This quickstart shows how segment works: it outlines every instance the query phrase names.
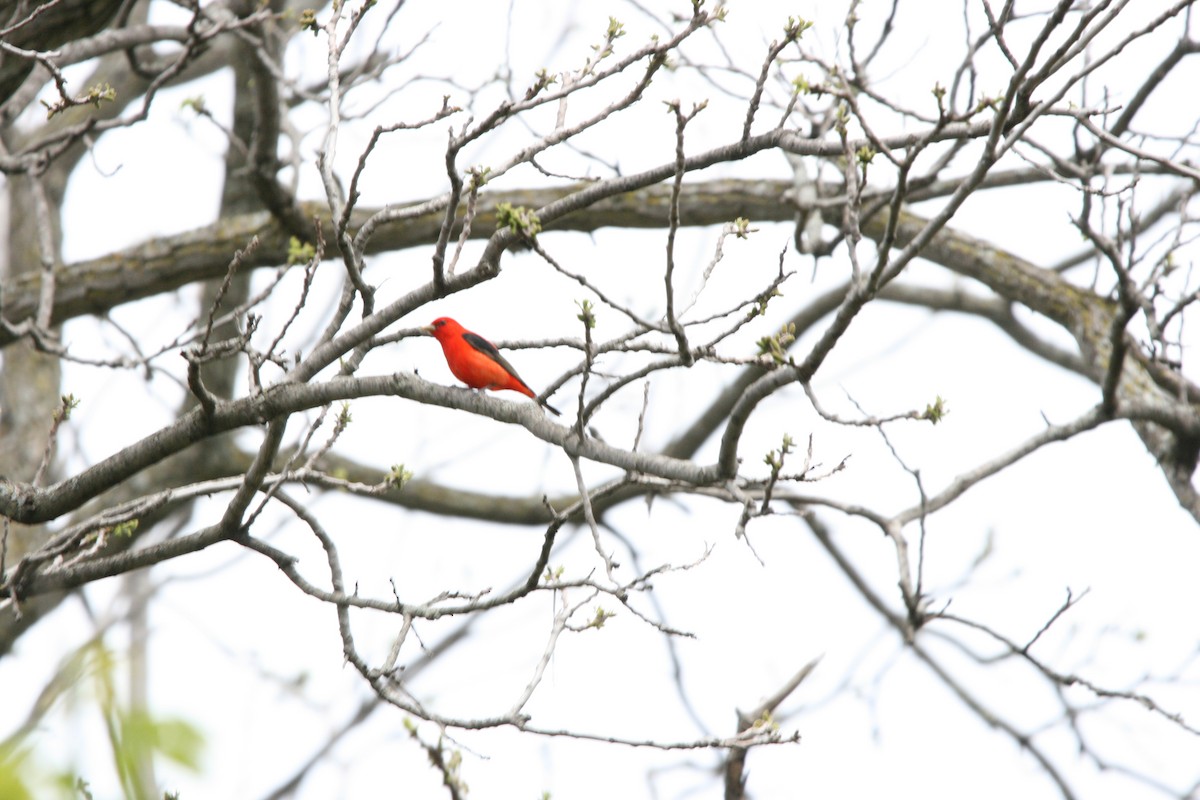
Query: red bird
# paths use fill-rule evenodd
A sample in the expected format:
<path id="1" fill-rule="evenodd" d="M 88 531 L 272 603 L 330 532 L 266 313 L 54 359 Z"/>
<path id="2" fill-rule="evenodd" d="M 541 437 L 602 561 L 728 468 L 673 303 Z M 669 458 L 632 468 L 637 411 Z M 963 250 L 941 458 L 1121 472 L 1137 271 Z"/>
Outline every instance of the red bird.
<path id="1" fill-rule="evenodd" d="M 514 369 L 493 344 L 477 334 L 465 329 L 453 319 L 442 316 L 420 330 L 436 338 L 441 345 L 449 368 L 456 377 L 472 389 L 501 390 L 506 389 L 519 392 L 533 399 L 540 405 L 556 415 L 561 415 L 558 410 L 538 398 L 535 392 L 522 380 Z"/>

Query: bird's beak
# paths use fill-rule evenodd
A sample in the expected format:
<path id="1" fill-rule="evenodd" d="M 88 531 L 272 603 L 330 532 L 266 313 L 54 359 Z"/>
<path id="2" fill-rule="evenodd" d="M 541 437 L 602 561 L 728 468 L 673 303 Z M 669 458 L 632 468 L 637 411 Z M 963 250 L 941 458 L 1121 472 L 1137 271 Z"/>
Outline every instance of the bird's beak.
<path id="1" fill-rule="evenodd" d="M 418 330 L 425 335 L 432 336 L 434 332 L 434 327 L 431 325 L 421 326 Z"/>

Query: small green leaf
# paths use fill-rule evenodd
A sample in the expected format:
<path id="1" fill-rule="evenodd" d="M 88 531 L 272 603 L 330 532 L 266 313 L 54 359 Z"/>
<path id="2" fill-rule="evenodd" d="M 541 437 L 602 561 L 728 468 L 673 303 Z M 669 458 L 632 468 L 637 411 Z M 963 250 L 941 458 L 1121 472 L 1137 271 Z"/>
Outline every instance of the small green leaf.
<path id="1" fill-rule="evenodd" d="M 26 774 L 30 768 L 30 750 L 10 742 L 5 744 L 0 750 L 0 797 L 9 798 L 13 800 L 33 800 L 33 795 L 28 786 Z"/>
<path id="2" fill-rule="evenodd" d="M 587 298 L 580 301 L 576 301 L 576 305 L 580 308 L 580 312 L 577 317 L 589 330 L 596 328 L 596 318 L 594 312 L 594 306 Z"/>
<path id="3" fill-rule="evenodd" d="M 525 99 L 527 100 L 531 99 L 550 86 L 558 82 L 557 76 L 550 74 L 544 67 L 535 73 L 535 82 L 526 90 Z"/>
<path id="4" fill-rule="evenodd" d="M 299 26 L 301 30 L 311 30 L 315 36 L 319 35 L 321 29 L 316 18 L 316 11 L 312 9 L 305 9 L 300 14 L 298 21 Z"/>
<path id="5" fill-rule="evenodd" d="M 738 217 L 733 222 L 733 232 L 736 237 L 740 239 L 747 239 L 751 233 L 755 233 L 759 229 L 750 227 L 750 221 L 743 217 Z"/>
<path id="6" fill-rule="evenodd" d="M 385 479 L 385 483 L 390 487 L 395 488 L 403 488 L 414 476 L 413 472 L 405 468 L 403 464 L 392 465 Z"/>
<path id="7" fill-rule="evenodd" d="M 625 35 L 624 24 L 615 18 L 610 16 L 608 26 L 606 33 L 606 38 L 610 43 Z"/>
<path id="8" fill-rule="evenodd" d="M 470 190 L 475 191 L 482 187 L 487 183 L 488 177 L 491 171 L 491 167 L 479 166 L 469 168 L 467 173 L 470 178 Z"/>
<path id="9" fill-rule="evenodd" d="M 787 41 L 795 41 L 801 38 L 804 32 L 813 26 L 813 22 L 806 20 L 801 17 L 789 17 L 786 24 L 784 30 Z"/>
<path id="10" fill-rule="evenodd" d="M 598 629 L 602 628 L 607 620 L 615 616 L 615 612 L 609 612 L 601 607 L 597 607 L 594 616 L 586 627 Z"/>
<path id="11" fill-rule="evenodd" d="M 288 265 L 292 266 L 309 262 L 315 257 L 316 253 L 315 247 L 312 243 L 301 242 L 296 236 L 290 237 L 287 258 Z"/>
<path id="12" fill-rule="evenodd" d="M 522 206 L 515 206 L 506 202 L 502 202 L 497 205 L 496 211 L 498 228 L 507 227 L 515 233 L 532 238 L 542 231 L 540 221 L 535 212 Z"/>
<path id="13" fill-rule="evenodd" d="M 922 419 L 927 420 L 936 425 L 939 422 L 949 413 L 948 405 L 945 400 L 938 395 L 933 403 L 928 405 L 922 415 Z"/>
<path id="14" fill-rule="evenodd" d="M 67 394 L 60 397 L 61 404 L 57 414 L 59 422 L 69 420 L 72 412 L 80 405 L 81 401 L 72 394 Z"/>
<path id="15" fill-rule="evenodd" d="M 89 103 L 93 104 L 96 108 L 100 107 L 102 101 L 115 101 L 117 94 L 115 89 L 106 82 L 102 84 L 97 84 L 89 88 L 86 93 L 84 99 Z"/>
<path id="16" fill-rule="evenodd" d="M 789 323 L 780 329 L 777 334 L 759 339 L 757 343 L 760 356 L 767 356 L 779 366 L 789 362 L 789 357 L 786 352 L 786 348 L 795 340 L 795 323 Z"/>

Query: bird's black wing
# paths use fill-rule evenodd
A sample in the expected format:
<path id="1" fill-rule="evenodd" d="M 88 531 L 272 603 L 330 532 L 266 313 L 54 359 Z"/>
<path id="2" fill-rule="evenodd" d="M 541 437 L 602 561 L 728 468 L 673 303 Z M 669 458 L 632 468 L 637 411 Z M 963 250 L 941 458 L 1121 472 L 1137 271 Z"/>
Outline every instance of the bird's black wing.
<path id="1" fill-rule="evenodd" d="M 467 331 L 462 334 L 465 341 L 478 351 L 489 357 L 505 369 L 510 375 L 523 384 L 526 384 L 509 362 L 503 357 L 495 346 L 487 340 L 477 334 Z"/>
<path id="2" fill-rule="evenodd" d="M 539 404 L 556 415 L 561 415 L 560 411 L 538 397 L 536 393 L 524 381 L 508 361 L 504 358 L 493 344 L 477 334 L 467 331 L 462 334 L 465 341 L 475 349 L 493 360 L 501 366 L 515 379 L 525 387 Z"/>

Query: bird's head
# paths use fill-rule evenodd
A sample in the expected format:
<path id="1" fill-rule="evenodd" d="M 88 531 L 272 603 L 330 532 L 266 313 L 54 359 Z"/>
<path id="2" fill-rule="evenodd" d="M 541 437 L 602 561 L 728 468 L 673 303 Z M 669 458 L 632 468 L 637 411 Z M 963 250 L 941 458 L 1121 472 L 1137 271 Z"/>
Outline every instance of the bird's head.
<path id="1" fill-rule="evenodd" d="M 447 337 L 464 332 L 462 326 L 453 319 L 448 317 L 441 317 L 436 319 L 428 325 L 421 328 L 421 331 L 440 340 Z"/>

